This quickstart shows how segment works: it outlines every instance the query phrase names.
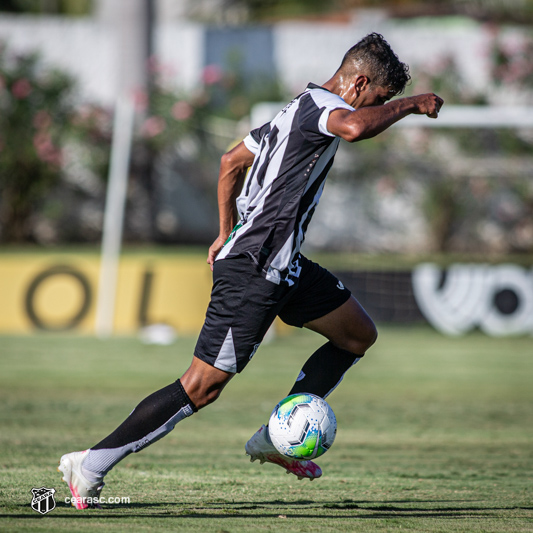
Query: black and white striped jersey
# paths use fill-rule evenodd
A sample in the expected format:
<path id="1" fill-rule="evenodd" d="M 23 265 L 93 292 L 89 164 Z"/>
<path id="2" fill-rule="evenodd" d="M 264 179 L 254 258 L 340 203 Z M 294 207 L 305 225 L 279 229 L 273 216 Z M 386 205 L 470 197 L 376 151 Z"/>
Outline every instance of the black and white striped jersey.
<path id="1" fill-rule="evenodd" d="M 217 260 L 244 254 L 249 256 L 260 268 L 266 279 L 278 284 L 282 282 L 293 283 L 293 279 L 299 275 L 297 259 L 308 225 L 320 198 L 328 172 L 332 165 L 340 139 L 327 131 L 327 122 L 330 112 L 339 108 L 354 110 L 342 98 L 315 84 L 309 84 L 306 90 L 292 101 L 270 122 L 252 131 L 244 140 L 245 146 L 256 156 L 237 202 L 240 221 L 219 254 Z"/>

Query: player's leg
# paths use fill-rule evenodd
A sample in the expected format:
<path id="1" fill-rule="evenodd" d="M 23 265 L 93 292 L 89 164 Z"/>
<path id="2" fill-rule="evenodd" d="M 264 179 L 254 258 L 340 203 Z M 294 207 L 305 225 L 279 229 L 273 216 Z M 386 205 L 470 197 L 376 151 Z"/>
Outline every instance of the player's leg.
<path id="1" fill-rule="evenodd" d="M 233 375 L 213 367 L 195 357 L 189 368 L 179 380 L 150 395 L 140 403 L 117 429 L 89 450 L 84 466 L 93 476 L 102 477 L 116 464 L 130 453 L 137 452 L 160 439 L 171 431 L 178 422 L 216 400 Z"/>
<path id="2" fill-rule="evenodd" d="M 373 322 L 349 291 L 330 273 L 318 265 L 302 257 L 300 263 L 302 268 L 298 285 L 280 312 L 280 316 L 286 323 L 299 327 L 307 327 L 325 336 L 329 341 L 312 355 L 304 366 L 290 393 L 309 392 L 325 398 L 339 384 L 347 370 L 360 359 L 376 339 L 377 334 Z M 262 426 L 246 444 L 247 453 L 255 458 L 250 449 L 275 449 L 270 442 L 267 426 Z M 322 475 L 320 467 L 311 461 L 292 461 L 296 463 L 303 463 L 299 477 L 316 478 Z M 277 454 L 271 462 L 287 460 L 283 455 Z M 261 459 L 261 454 L 255 454 Z"/>
<path id="3" fill-rule="evenodd" d="M 298 260 L 301 268 L 299 280 L 284 303 L 279 315 L 281 319 L 290 325 L 309 328 L 325 336 L 329 341 L 314 353 L 306 363 L 290 393 L 309 392 L 325 398 L 339 383 L 348 369 L 363 356 L 367 349 L 375 342 L 377 335 L 376 329 L 372 321 L 357 301 L 338 279 L 325 269 L 302 256 Z M 257 453 L 263 448 L 267 450 L 276 450 L 270 442 L 267 426 L 262 426 L 247 443 L 245 448 L 248 454 L 262 460 L 266 454 Z M 295 463 L 305 463 L 305 470 L 298 477 L 316 478 L 323 474 L 319 466 L 310 461 L 299 461 L 291 460 Z M 271 462 L 287 460 L 283 455 L 273 456 Z"/>
<path id="4" fill-rule="evenodd" d="M 218 369 L 196 357 L 194 357 L 190 366 L 180 379 L 180 381 L 188 396 L 197 409 L 201 409 L 206 406 L 214 402 L 220 395 L 224 388 L 234 376 L 235 374 Z"/>
<path id="5" fill-rule="evenodd" d="M 282 320 L 291 325 L 298 327 L 305 327 L 319 333 L 327 338 L 328 342 L 320 348 L 311 356 L 302 369 L 290 393 L 309 392 L 325 398 L 339 383 L 347 370 L 361 358 L 376 339 L 377 331 L 372 320 L 346 287 L 332 273 L 301 255 L 298 260 L 301 270 L 298 283 L 279 315 Z"/>
<path id="6" fill-rule="evenodd" d="M 242 261 L 229 261 L 219 262 L 214 269 L 214 283 L 206 321 L 198 340 L 192 364 L 182 378 L 145 398 L 119 427 L 108 436 L 88 450 L 66 454 L 61 458 L 59 467 L 76 501 L 76 508 L 88 507 L 83 498 L 97 498 L 103 486 L 103 478 L 115 465 L 132 452 L 138 452 L 167 434 L 182 420 L 216 399 L 226 384 L 237 370 L 233 339 L 230 333 L 234 315 L 240 308 L 248 286 L 245 276 L 246 259 L 244 265 Z M 246 354 L 247 361 L 252 348 Z"/>
<path id="7" fill-rule="evenodd" d="M 306 259 L 301 257 L 302 269 L 300 282 L 291 299 L 285 306 L 279 316 L 286 322 L 297 327 L 306 327 L 323 335 L 329 340 L 311 356 L 302 369 L 290 393 L 309 392 L 326 398 L 342 380 L 346 371 L 358 361 L 377 338 L 377 332 L 373 322 L 357 301 L 343 285 L 331 273 Z M 261 446 L 274 448 L 270 442 L 267 426 L 262 426 L 247 443 L 246 448 L 248 454 L 253 456 L 248 450 L 252 447 L 261 448 Z M 320 467 L 311 461 L 293 461 L 297 463 L 305 463 L 305 471 L 298 476 L 312 479 L 323 475 Z M 278 454 L 271 462 L 287 460 L 287 458 Z"/>
<path id="8" fill-rule="evenodd" d="M 88 450 L 66 454 L 61 458 L 59 468 L 75 499 L 74 505 L 79 509 L 88 507 L 92 499 L 98 498 L 104 484 L 103 479 L 110 470 L 129 454 L 138 452 L 160 439 L 172 431 L 177 423 L 191 415 L 199 409 L 216 400 L 233 375 L 215 368 L 194 357 L 193 362 L 182 378 L 150 395 L 142 401 L 138 405 L 120 426 L 108 436 Z"/>
<path id="9" fill-rule="evenodd" d="M 217 368 L 241 372 L 250 361 L 290 292 L 288 285 L 278 285 L 264 279 L 255 266 L 247 257 L 234 259 L 221 261 L 225 268 L 231 267 L 232 275 L 241 281 L 239 291 L 235 291 L 228 287 L 225 298 L 219 301 L 213 298 L 204 327 L 205 335 L 201 334 L 195 350 L 195 355 Z M 286 457 L 279 453 L 268 439 L 263 426 L 246 445 L 245 449 L 252 461 L 259 460 L 277 465 L 301 479 L 306 478 L 314 479 L 322 474 L 320 468 L 311 461 L 300 461 Z M 222 287 L 228 281 L 221 279 L 220 283 Z M 213 349 L 213 338 L 219 348 Z M 228 314 L 231 318 L 231 323 L 226 322 Z M 215 270 L 220 269 L 220 265 L 215 264 Z M 219 324 L 225 324 L 224 329 Z"/>
<path id="10" fill-rule="evenodd" d="M 361 359 L 369 348 L 373 345 L 377 337 L 377 331 L 373 322 L 362 307 L 352 295 L 348 300 L 336 309 L 319 318 L 303 324 L 305 327 L 319 333 L 328 339 L 328 342 L 318 349 L 305 363 L 290 393 L 310 392 L 324 398 L 328 396 L 338 385 L 342 380 L 347 370 Z"/>
<path id="11" fill-rule="evenodd" d="M 307 323 L 325 315 L 346 303 L 350 296 L 350 292 L 333 276 L 325 269 L 301 256 L 297 265 L 300 269 L 300 277 L 297 284 L 293 285 L 283 303 L 279 316 L 287 323 L 294 326 L 302 327 Z M 279 454 L 270 441 L 267 427 L 263 425 L 251 438 L 245 446 L 246 451 L 252 460 L 259 458 L 262 462 L 266 460 L 283 466 L 300 478 L 308 478 L 313 479 L 322 476 L 321 468 L 311 461 L 297 461 Z M 319 354 L 318 359 L 322 360 L 323 354 Z M 326 385 L 333 380 L 329 379 L 325 381 Z M 350 361 L 353 363 L 353 354 Z M 289 462 L 290 466 L 285 465 Z"/>

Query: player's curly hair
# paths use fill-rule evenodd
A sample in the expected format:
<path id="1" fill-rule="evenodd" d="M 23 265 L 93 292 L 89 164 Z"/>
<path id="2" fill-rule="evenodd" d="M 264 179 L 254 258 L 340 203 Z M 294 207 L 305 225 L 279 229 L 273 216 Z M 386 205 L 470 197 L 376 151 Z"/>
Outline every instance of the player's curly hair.
<path id="1" fill-rule="evenodd" d="M 370 83 L 382 87 L 388 87 L 397 94 L 401 94 L 404 90 L 411 77 L 409 73 L 409 66 L 401 61 L 381 34 L 375 33 L 371 33 L 365 37 L 347 51 L 338 70 L 350 75 L 361 74 L 368 76 Z"/>

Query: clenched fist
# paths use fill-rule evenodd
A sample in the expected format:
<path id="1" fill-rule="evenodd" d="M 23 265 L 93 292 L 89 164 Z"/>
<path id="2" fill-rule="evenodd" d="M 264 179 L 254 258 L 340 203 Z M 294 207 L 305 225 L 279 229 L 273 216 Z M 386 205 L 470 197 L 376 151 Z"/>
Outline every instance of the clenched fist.
<path id="1" fill-rule="evenodd" d="M 413 101 L 417 107 L 417 111 L 413 112 L 416 114 L 425 114 L 431 118 L 437 118 L 439 112 L 441 108 L 444 103 L 443 99 L 433 93 L 428 93 L 411 97 Z"/>

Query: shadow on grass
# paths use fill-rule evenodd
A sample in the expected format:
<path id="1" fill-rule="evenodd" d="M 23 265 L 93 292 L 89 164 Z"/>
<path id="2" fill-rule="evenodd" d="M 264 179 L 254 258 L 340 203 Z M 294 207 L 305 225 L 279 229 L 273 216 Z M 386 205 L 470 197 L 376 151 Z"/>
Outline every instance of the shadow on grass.
<path id="1" fill-rule="evenodd" d="M 287 502 L 279 500 L 253 502 L 213 502 L 201 504 L 190 502 L 116 504 L 102 509 L 90 509 L 83 511 L 77 511 L 68 506 L 58 505 L 54 511 L 64 511 L 60 514 L 51 512 L 47 517 L 61 519 L 111 519 L 148 518 L 152 519 L 183 518 L 213 519 L 232 518 L 255 519 L 259 518 L 316 519 L 376 519 L 399 518 L 429 518 L 454 519 L 481 518 L 492 519 L 502 517 L 494 514 L 518 510 L 531 511 L 533 507 L 519 506 L 493 506 L 472 505 L 476 500 L 403 500 L 391 501 L 347 500 L 337 503 L 325 503 L 312 500 L 302 500 Z M 1 513 L 0 518 L 41 519 L 42 516 L 31 512 L 30 507 L 19 505 L 19 509 L 28 509 L 27 513 Z M 274 507 L 277 511 L 264 512 Z M 355 511 L 359 512 L 343 513 L 343 511 Z M 426 508 L 419 504 L 427 504 Z M 299 512 L 295 512 L 295 508 L 299 508 Z M 411 504 L 418 504 L 410 508 Z"/>

